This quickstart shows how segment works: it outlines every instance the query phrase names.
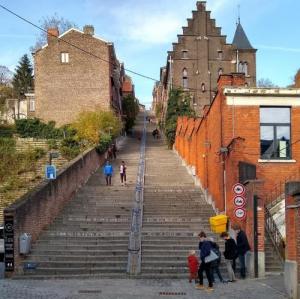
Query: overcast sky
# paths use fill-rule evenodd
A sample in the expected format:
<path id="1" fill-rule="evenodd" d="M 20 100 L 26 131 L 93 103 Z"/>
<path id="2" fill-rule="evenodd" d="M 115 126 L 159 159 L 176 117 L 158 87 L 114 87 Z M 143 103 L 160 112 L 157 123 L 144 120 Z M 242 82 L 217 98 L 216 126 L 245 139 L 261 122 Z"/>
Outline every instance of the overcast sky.
<path id="1" fill-rule="evenodd" d="M 171 49 L 171 44 L 177 40 L 177 34 L 182 33 L 182 26 L 186 26 L 186 19 L 191 17 L 191 11 L 196 8 L 196 0 L 63 0 L 29 0 L 0 0 L 0 3 L 37 24 L 44 16 L 51 16 L 55 13 L 75 23 L 81 28 L 86 24 L 94 25 L 96 34 L 101 37 L 114 43 L 119 60 L 124 62 L 126 67 L 140 73 L 159 79 L 159 68 L 165 64 L 167 51 Z M 238 7 L 239 3 L 241 7 L 241 22 L 252 45 L 258 49 L 257 56 L 257 78 L 268 78 L 278 86 L 285 86 L 291 83 L 292 77 L 300 66 L 300 55 L 299 20 L 300 0 L 207 0 L 207 6 L 212 12 L 218 26 L 222 27 L 222 34 L 227 35 L 227 41 L 231 44 L 236 24 Z M 13 71 L 19 59 L 25 52 L 29 53 L 29 49 L 35 42 L 36 37 L 39 33 L 37 29 L 23 22 L 0 8 L 0 65 L 6 65 Z M 152 90 L 154 82 L 137 76 L 132 76 L 135 84 L 137 97 L 144 103 L 150 105 L 152 98 Z"/>

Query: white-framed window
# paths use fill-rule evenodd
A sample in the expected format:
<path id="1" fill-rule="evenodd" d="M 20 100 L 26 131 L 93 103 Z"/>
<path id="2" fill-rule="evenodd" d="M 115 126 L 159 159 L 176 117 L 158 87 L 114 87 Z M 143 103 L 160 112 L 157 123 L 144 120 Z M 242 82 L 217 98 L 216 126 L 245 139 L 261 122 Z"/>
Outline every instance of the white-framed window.
<path id="1" fill-rule="evenodd" d="M 34 112 L 35 110 L 35 98 L 34 100 L 33 98 L 29 100 L 29 110 L 30 112 Z"/>
<path id="2" fill-rule="evenodd" d="M 240 73 L 244 73 L 246 77 L 247 75 L 248 77 L 248 63 L 246 62 L 240 61 L 238 67 L 238 72 Z"/>
<path id="3" fill-rule="evenodd" d="M 218 72 L 218 76 L 222 75 L 223 73 L 223 68 L 219 68 Z"/>
<path id="4" fill-rule="evenodd" d="M 202 83 L 201 86 L 201 90 L 203 93 L 207 90 L 206 89 L 205 83 Z"/>
<path id="5" fill-rule="evenodd" d="M 69 53 L 65 52 L 62 52 L 61 55 L 61 63 L 69 63 Z"/>
<path id="6" fill-rule="evenodd" d="M 186 68 L 184 68 L 182 74 L 182 76 L 183 88 L 186 89 L 188 88 L 188 72 Z"/>

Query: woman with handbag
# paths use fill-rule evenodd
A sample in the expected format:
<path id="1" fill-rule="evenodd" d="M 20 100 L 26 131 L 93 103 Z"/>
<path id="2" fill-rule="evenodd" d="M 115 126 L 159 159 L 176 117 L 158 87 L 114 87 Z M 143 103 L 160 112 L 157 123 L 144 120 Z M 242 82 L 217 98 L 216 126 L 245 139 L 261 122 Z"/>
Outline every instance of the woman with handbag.
<path id="1" fill-rule="evenodd" d="M 207 279 L 208 279 L 208 286 L 207 291 L 213 291 L 213 284 L 211 274 L 211 263 L 217 258 L 219 258 L 217 256 L 212 250 L 211 242 L 208 240 L 206 235 L 204 232 L 200 232 L 198 236 L 200 240 L 199 244 L 200 256 L 201 263 L 198 271 L 199 283 L 196 287 L 198 289 L 204 289 L 203 280 L 203 272 L 205 271 Z"/>

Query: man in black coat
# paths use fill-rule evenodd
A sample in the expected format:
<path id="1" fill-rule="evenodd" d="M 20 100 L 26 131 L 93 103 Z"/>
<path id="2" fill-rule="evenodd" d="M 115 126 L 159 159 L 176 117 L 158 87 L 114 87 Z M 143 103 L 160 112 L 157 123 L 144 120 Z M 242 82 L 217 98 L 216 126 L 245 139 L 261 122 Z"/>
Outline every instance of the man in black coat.
<path id="1" fill-rule="evenodd" d="M 225 242 L 225 249 L 224 254 L 225 262 L 227 269 L 229 280 L 229 282 L 235 282 L 236 280 L 233 268 L 233 265 L 237 256 L 237 246 L 234 240 L 229 236 L 227 232 L 223 232 L 220 236 Z"/>
<path id="2" fill-rule="evenodd" d="M 250 250 L 250 246 L 246 235 L 244 231 L 242 230 L 241 229 L 240 225 L 236 224 L 232 227 L 235 232 L 236 232 L 237 236 L 236 240 L 237 244 L 237 252 L 240 264 L 240 271 L 241 277 L 243 280 L 246 276 L 246 272 L 245 257 L 246 253 Z"/>

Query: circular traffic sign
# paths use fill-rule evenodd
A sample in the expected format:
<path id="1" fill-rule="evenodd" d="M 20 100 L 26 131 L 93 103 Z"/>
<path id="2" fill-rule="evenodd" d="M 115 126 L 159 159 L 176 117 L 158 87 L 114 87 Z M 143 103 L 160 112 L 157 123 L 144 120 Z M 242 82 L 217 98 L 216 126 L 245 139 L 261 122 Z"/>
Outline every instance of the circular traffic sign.
<path id="1" fill-rule="evenodd" d="M 240 208 L 244 207 L 246 203 L 246 199 L 242 196 L 238 195 L 239 196 L 235 196 L 234 199 L 234 203 L 236 207 L 240 207 Z"/>
<path id="2" fill-rule="evenodd" d="M 234 213 L 237 219 L 238 218 L 240 220 L 244 220 L 246 217 L 246 210 L 243 208 L 236 208 L 234 211 Z"/>
<path id="3" fill-rule="evenodd" d="M 233 188 L 233 192 L 237 195 L 243 195 L 245 193 L 245 189 L 244 185 L 243 185 L 239 183 L 238 183 L 234 185 Z"/>

